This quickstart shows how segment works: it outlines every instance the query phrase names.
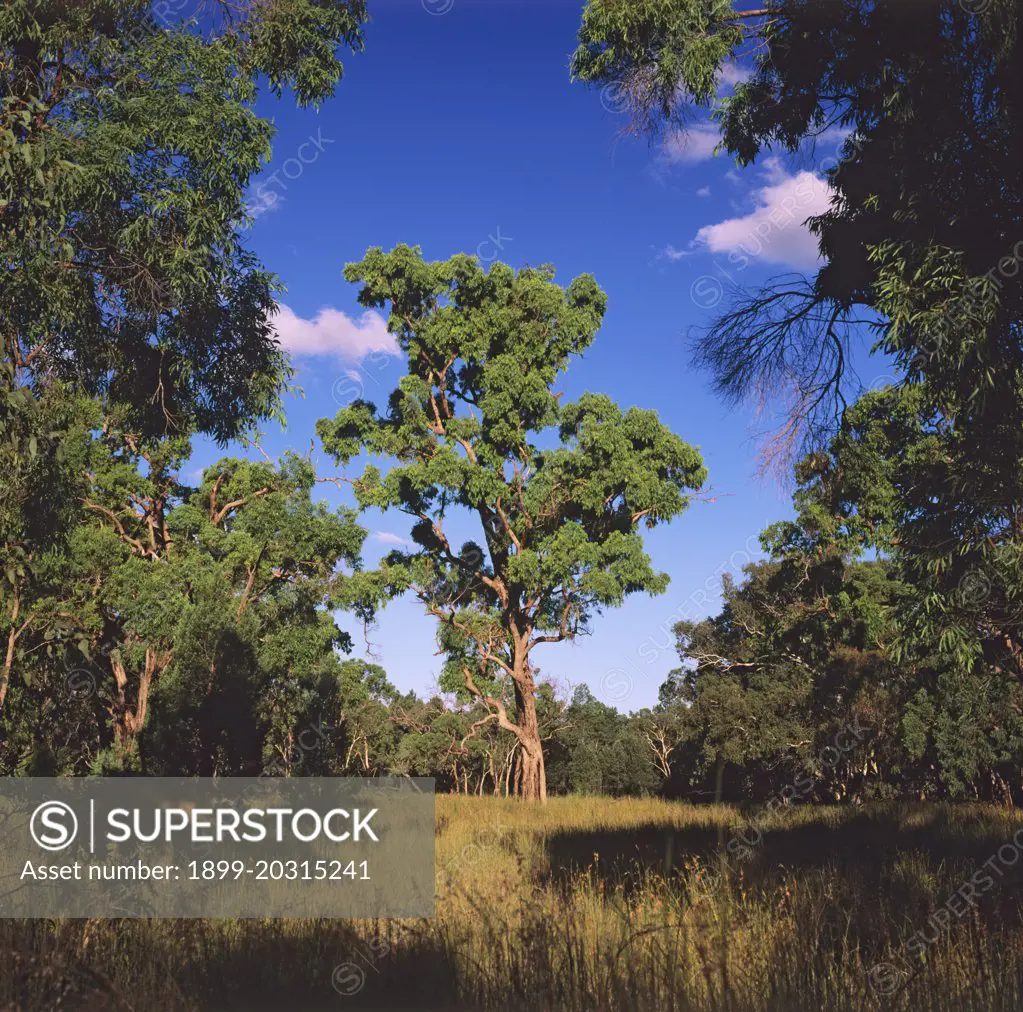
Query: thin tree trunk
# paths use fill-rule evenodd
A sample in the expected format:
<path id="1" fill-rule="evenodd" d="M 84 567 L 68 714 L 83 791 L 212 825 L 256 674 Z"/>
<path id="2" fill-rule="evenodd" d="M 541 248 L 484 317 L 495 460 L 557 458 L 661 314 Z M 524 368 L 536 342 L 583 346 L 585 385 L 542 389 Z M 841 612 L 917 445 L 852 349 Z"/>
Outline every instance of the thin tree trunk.
<path id="1" fill-rule="evenodd" d="M 19 627 L 17 621 L 20 616 L 20 610 L 21 598 L 20 587 L 16 586 L 14 590 L 11 614 L 11 625 L 8 636 L 3 668 L 0 672 L 0 713 L 2 713 L 9 687 L 15 653 L 16 644 L 20 636 L 32 621 L 33 613 L 29 615 Z"/>
<path id="2" fill-rule="evenodd" d="M 504 779 L 504 796 L 509 798 L 511 791 L 511 780 L 513 771 L 515 767 L 515 755 L 517 744 L 511 749 L 506 759 L 506 763 Z M 1023 770 L 1021 770 L 1021 783 L 1023 783 Z"/>
<path id="3" fill-rule="evenodd" d="M 109 709 L 112 719 L 116 746 L 123 755 L 133 755 L 136 749 L 138 737 L 145 724 L 148 708 L 148 698 L 153 681 L 170 663 L 172 651 L 168 650 L 161 656 L 151 647 L 146 649 L 143 670 L 140 674 L 134 708 L 128 700 L 128 674 L 121 660 L 111 657 L 111 665 L 117 689 L 116 699 Z"/>
<path id="4" fill-rule="evenodd" d="M 19 616 L 20 604 L 20 595 L 19 590 L 16 586 L 14 593 L 11 616 L 11 626 L 9 631 L 3 671 L 0 675 L 0 712 L 2 712 L 8 690 L 13 663 L 15 646 L 17 639 L 17 620 Z"/>

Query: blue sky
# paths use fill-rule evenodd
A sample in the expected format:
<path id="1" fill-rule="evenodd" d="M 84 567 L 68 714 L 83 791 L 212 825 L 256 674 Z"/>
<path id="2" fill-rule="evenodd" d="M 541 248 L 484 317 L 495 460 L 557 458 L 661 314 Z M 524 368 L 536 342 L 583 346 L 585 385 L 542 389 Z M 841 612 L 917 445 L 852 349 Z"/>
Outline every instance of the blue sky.
<path id="1" fill-rule="evenodd" d="M 715 397 L 708 377 L 690 366 L 685 334 L 710 320 L 724 284 L 753 284 L 779 272 L 813 268 L 814 246 L 800 223 L 827 199 L 816 167 L 835 148 L 824 143 L 800 162 L 772 160 L 738 172 L 727 156 L 711 157 L 714 135 L 709 125 L 695 121 L 690 138 L 655 142 L 624 137 L 614 95 L 570 84 L 567 71 L 582 4 L 562 0 L 376 0 L 363 54 L 346 57 L 346 75 L 335 96 L 316 112 L 266 100 L 262 109 L 279 127 L 272 160 L 253 191 L 252 247 L 288 287 L 278 329 L 292 351 L 304 397 L 288 399 L 288 429 L 268 428 L 263 445 L 271 455 L 289 447 L 306 453 L 316 422 L 356 393 L 382 403 L 402 372 L 380 320 L 365 316 L 341 270 L 373 245 L 418 244 L 432 260 L 464 251 L 515 265 L 553 263 L 563 284 L 582 272 L 593 273 L 610 298 L 605 324 L 591 350 L 565 375 L 563 387 L 570 398 L 588 389 L 609 394 L 623 404 L 654 408 L 672 429 L 702 450 L 710 475 L 710 502 L 696 502 L 682 518 L 646 538 L 654 563 L 672 577 L 666 595 L 636 598 L 594 622 L 593 634 L 574 643 L 537 648 L 534 658 L 545 674 L 566 686 L 587 682 L 599 697 L 627 711 L 650 705 L 676 660 L 670 629 L 678 616 L 701 617 L 714 612 L 723 571 L 736 572 L 757 553 L 756 535 L 766 524 L 790 514 L 788 493 L 776 483 L 755 478 L 757 424 L 751 411 L 730 408 Z M 439 671 L 433 624 L 412 600 L 392 603 L 369 634 L 375 657 L 402 690 L 431 691 Z M 398 513 L 368 517 L 367 561 L 372 562 L 410 527 Z M 193 463 L 204 466 L 220 455 L 214 446 L 198 446 Z M 739 68 L 727 68 L 722 89 L 742 75 Z M 322 473 L 337 473 L 329 459 L 321 458 Z"/>

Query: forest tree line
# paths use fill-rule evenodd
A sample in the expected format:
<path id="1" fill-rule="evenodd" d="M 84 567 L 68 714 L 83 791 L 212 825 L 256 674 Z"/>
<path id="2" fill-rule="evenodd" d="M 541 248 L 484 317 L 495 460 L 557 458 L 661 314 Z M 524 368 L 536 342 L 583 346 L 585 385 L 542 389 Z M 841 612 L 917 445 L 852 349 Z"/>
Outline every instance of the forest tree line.
<path id="1" fill-rule="evenodd" d="M 335 573 L 357 562 L 365 534 L 353 509 L 329 509 L 314 497 L 318 479 L 307 458 L 290 457 L 279 463 L 223 458 L 190 487 L 177 474 L 189 454 L 187 443 L 160 438 L 149 444 L 103 428 L 90 402 L 61 398 L 48 405 L 62 431 L 60 454 L 31 456 L 35 486 L 77 513 L 66 542 L 21 576 L 24 597 L 18 653 L 8 657 L 13 677 L 4 702 L 0 770 L 5 776 L 82 774 L 432 776 L 441 790 L 473 794 L 517 794 L 524 776 L 520 744 L 494 718 L 493 708 L 462 689 L 422 698 L 395 688 L 380 665 L 346 656 L 353 646 L 332 615 L 355 590 Z M 793 800 L 859 801 L 874 798 L 1019 798 L 1023 724 L 1019 683 L 1005 674 L 1004 639 L 981 640 L 972 666 L 956 660 L 957 641 L 907 649 L 927 595 L 900 563 L 892 539 L 908 441 L 920 438 L 895 389 L 864 396 L 827 452 L 810 455 L 798 466 L 797 519 L 772 525 L 760 537 L 767 557 L 749 563 L 740 579 L 724 576 L 723 609 L 714 617 L 675 625 L 679 664 L 661 687 L 656 707 L 621 713 L 583 685 L 572 690 L 538 675 L 536 710 L 549 790 L 621 796 L 651 794 L 696 800 L 786 797 Z M 959 608 L 970 610 L 981 633 L 1015 616 L 984 569 L 962 565 L 956 579 Z M 40 538 L 60 530 L 40 500 L 25 515 L 41 518 Z M 504 704 L 514 718 L 517 702 L 506 682 Z M 875 512 L 862 508 L 867 487 Z"/>

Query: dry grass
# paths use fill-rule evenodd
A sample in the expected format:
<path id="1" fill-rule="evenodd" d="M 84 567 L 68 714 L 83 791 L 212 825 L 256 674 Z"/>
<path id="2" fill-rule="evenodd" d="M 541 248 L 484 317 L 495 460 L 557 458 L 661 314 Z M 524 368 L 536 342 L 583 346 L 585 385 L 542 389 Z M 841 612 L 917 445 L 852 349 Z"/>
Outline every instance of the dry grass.
<path id="1" fill-rule="evenodd" d="M 1023 861 L 1012 839 L 1023 818 L 991 807 L 927 805 L 792 809 L 775 816 L 759 841 L 725 863 L 719 856 L 749 823 L 734 807 L 675 805 L 652 800 L 556 799 L 540 810 L 504 800 L 443 797 L 438 799 L 437 916 L 422 921 L 161 921 L 4 923 L 0 943 L 7 952 L 0 984 L 0 1009 L 275 1010 L 280 1009 L 384 1009 L 645 1010 L 1004 1010 L 1023 1008 Z M 942 927 L 933 915 L 987 860 L 993 884 Z M 908 941 L 921 929 L 926 945 L 911 947 Z"/>

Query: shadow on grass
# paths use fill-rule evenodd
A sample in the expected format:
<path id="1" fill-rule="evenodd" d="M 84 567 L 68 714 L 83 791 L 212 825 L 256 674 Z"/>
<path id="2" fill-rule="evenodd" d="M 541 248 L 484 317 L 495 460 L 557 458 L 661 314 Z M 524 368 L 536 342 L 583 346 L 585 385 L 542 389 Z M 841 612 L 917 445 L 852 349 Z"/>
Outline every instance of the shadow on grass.
<path id="1" fill-rule="evenodd" d="M 290 1009 L 365 1012 L 388 1012 L 418 1008 L 430 1012 L 454 1007 L 456 972 L 450 955 L 433 942 L 421 938 L 413 944 L 376 947 L 353 936 L 340 926 L 328 952 L 300 937 L 278 937 L 270 945 L 255 937 L 243 949 L 218 955 L 213 962 L 195 966 L 197 988 L 193 993 L 198 1009 L 231 1012 Z M 181 983 L 187 984 L 187 970 Z"/>
<path id="2" fill-rule="evenodd" d="M 0 1009 L 39 1012 L 60 1009 L 75 1012 L 261 1012 L 297 1009 L 310 1012 L 345 1009 L 355 1012 L 395 1012 L 413 1009 L 435 1012 L 454 1007 L 455 969 L 449 956 L 433 940 L 421 939 L 410 945 L 374 945 L 357 936 L 345 921 L 318 921 L 308 929 L 283 930 L 279 925 L 251 921 L 224 932 L 209 929 L 214 922 L 153 921 L 120 922 L 119 953 L 105 951 L 103 963 L 116 965 L 133 983 L 130 991 L 93 966 L 98 954 L 86 960 L 74 956 L 72 946 L 61 946 L 28 926 L 21 944 L 0 947 L 5 969 L 0 982 Z M 28 943 L 33 933 L 42 944 L 34 949 Z"/>
<path id="3" fill-rule="evenodd" d="M 694 860 L 713 866 L 724 853 L 733 871 L 741 867 L 748 882 L 765 885 L 775 882 L 781 869 L 796 873 L 836 866 L 865 884 L 878 885 L 884 871 L 899 855 L 918 854 L 931 866 L 972 868 L 992 858 L 1001 846 L 1012 845 L 1012 831 L 993 824 L 970 825 L 967 830 L 937 807 L 877 806 L 847 812 L 832 824 L 802 821 L 799 808 L 764 818 L 763 809 L 751 808 L 743 813 L 742 820 L 722 832 L 710 826 L 674 828 L 650 824 L 624 830 L 568 831 L 550 834 L 545 842 L 548 868 L 542 876 L 556 883 L 567 883 L 583 871 L 594 867 L 603 880 L 627 883 L 648 872 L 669 876 L 693 865 Z M 1022 857 L 1023 848 L 1013 847 Z M 1015 871 L 1023 868 L 1021 859 Z"/>

